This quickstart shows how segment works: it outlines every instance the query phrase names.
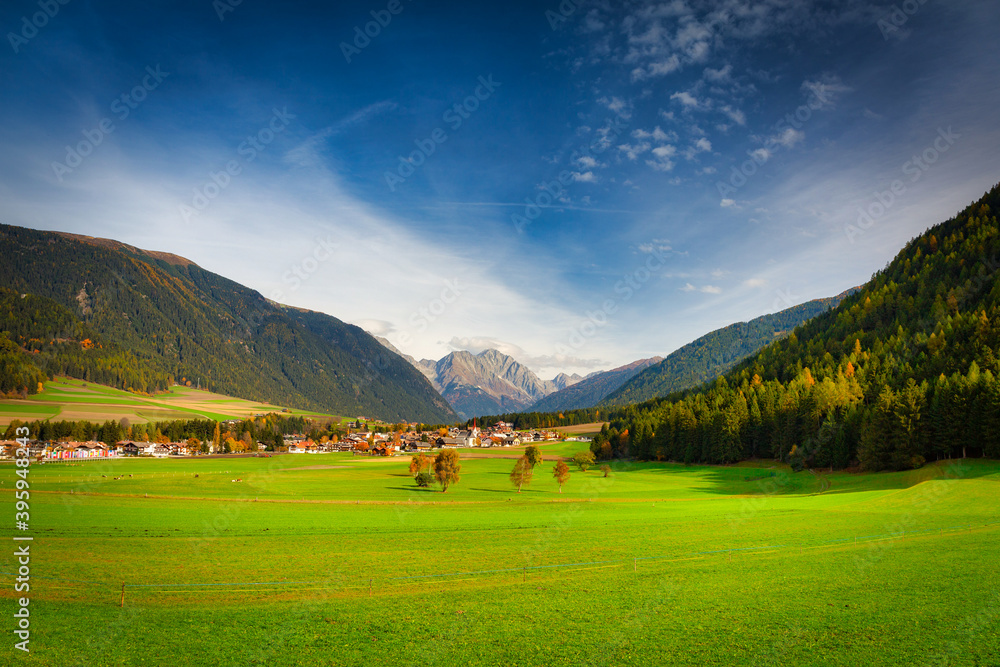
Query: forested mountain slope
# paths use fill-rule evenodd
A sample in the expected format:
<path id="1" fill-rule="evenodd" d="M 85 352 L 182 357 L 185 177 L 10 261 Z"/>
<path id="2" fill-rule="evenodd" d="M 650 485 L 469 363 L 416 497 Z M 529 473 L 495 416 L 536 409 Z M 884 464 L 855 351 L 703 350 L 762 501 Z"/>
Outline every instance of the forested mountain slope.
<path id="1" fill-rule="evenodd" d="M 438 423 L 455 419 L 453 411 L 420 373 L 361 329 L 324 314 L 279 306 L 258 293 L 174 255 L 146 251 L 113 241 L 0 225 L 0 287 L 8 289 L 0 295 L 0 328 L 22 351 L 5 349 L 0 360 L 22 379 L 6 381 L 5 388 L 34 393 L 33 379 L 22 367 L 25 359 L 47 374 L 61 373 L 122 388 L 148 392 L 164 389 L 173 381 L 192 380 L 209 389 L 234 396 L 326 412 Z"/>
<path id="2" fill-rule="evenodd" d="M 649 367 L 662 361 L 661 356 L 639 360 L 612 370 L 594 373 L 580 381 L 543 398 L 531 406 L 530 410 L 541 412 L 570 410 L 591 407 L 598 404 L 602 399 L 618 389 L 624 384 Z"/>
<path id="3" fill-rule="evenodd" d="M 814 300 L 746 322 L 735 323 L 707 334 L 673 352 L 659 363 L 646 369 L 603 398 L 598 405 L 604 407 L 621 406 L 638 403 L 700 385 L 726 372 L 743 359 L 790 332 L 797 326 L 839 304 L 851 292 L 846 292 L 834 297 Z"/>

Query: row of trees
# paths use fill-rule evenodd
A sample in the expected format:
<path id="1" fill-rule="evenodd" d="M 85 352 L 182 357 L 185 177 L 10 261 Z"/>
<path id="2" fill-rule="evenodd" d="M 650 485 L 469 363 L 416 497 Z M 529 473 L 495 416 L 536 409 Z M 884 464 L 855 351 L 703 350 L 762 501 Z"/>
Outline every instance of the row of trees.
<path id="1" fill-rule="evenodd" d="M 419 487 L 428 487 L 436 481 L 442 486 L 442 492 L 446 492 L 449 486 L 459 481 L 461 468 L 458 451 L 451 449 L 444 449 L 434 457 L 421 453 L 412 455 L 408 470 Z M 537 446 L 531 445 L 526 448 L 524 454 L 517 459 L 509 478 L 512 484 L 517 487 L 518 493 L 532 481 L 534 470 L 543 460 L 541 452 Z M 555 464 L 552 472 L 561 494 L 563 486 L 570 478 L 570 471 L 566 462 L 560 458 Z M 586 471 L 594 462 L 593 455 L 589 452 L 580 452 L 574 459 L 582 471 Z M 610 470 L 609 466 L 602 466 L 606 477 Z"/>
<path id="2" fill-rule="evenodd" d="M 123 440 L 164 443 L 183 441 L 201 451 L 208 452 L 210 444 L 217 452 L 238 453 L 255 447 L 257 442 L 263 442 L 268 450 L 275 451 L 284 446 L 284 435 L 300 433 L 312 423 L 301 416 L 288 416 L 271 413 L 224 425 L 219 421 L 203 419 L 159 421 L 132 425 L 126 417 L 118 421 L 108 420 L 102 423 L 86 421 L 53 421 L 37 420 L 29 422 L 13 420 L 3 434 L 4 439 L 12 439 L 18 427 L 28 427 L 30 439 L 44 441 L 99 441 L 111 446 Z"/>
<path id="3" fill-rule="evenodd" d="M 467 428 L 472 426 L 475 420 L 481 428 L 490 428 L 500 422 L 511 423 L 515 430 L 543 429 L 592 423 L 605 419 L 609 411 L 599 408 L 586 408 L 584 409 L 568 410 L 550 413 L 537 412 L 523 413 L 510 413 L 499 415 L 483 416 L 468 420 L 465 424 Z"/>

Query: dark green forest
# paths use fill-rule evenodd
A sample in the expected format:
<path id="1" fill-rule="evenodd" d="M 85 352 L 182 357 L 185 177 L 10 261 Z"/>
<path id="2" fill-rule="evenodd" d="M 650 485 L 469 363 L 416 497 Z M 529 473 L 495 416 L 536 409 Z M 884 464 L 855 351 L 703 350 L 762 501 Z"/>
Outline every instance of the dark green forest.
<path id="1" fill-rule="evenodd" d="M 323 314 L 282 306 L 266 300 L 259 293 L 174 256 L 148 252 L 112 241 L 88 239 L 3 225 L 0 229 L 0 287 L 0 330 L 19 350 L 0 344 L 0 390 L 13 395 L 35 393 L 40 376 L 60 374 L 147 394 L 165 389 L 175 381 L 190 380 L 210 390 L 242 398 L 343 415 L 365 415 L 390 420 L 407 419 L 438 423 L 454 419 L 454 412 L 418 371 L 362 330 Z"/>

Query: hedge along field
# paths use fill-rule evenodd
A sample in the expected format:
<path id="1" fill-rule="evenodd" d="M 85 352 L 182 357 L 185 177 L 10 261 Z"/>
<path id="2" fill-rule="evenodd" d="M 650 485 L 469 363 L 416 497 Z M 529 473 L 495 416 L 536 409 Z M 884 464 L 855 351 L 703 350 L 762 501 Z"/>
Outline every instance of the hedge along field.
<path id="1" fill-rule="evenodd" d="M 446 494 L 417 490 L 406 472 L 408 458 L 290 455 L 268 459 L 122 460 L 109 465 L 111 476 L 90 464 L 32 466 L 33 533 L 33 651 L 24 664 L 564 664 L 938 664 L 986 664 L 998 652 L 998 569 L 990 565 L 999 545 L 996 504 L 1000 464 L 975 460 L 886 475 L 813 475 L 763 467 L 618 466 L 609 478 L 575 471 L 560 496 L 546 461 L 521 495 L 506 480 L 513 460 L 464 460 L 462 480 Z M 12 573 L 15 559 L 5 553 L 0 570 Z M 122 580 L 127 581 L 125 608 L 119 608 Z M 1 469 L 7 490 L 13 477 L 9 467 Z M 9 491 L 3 503 L 13 512 Z"/>

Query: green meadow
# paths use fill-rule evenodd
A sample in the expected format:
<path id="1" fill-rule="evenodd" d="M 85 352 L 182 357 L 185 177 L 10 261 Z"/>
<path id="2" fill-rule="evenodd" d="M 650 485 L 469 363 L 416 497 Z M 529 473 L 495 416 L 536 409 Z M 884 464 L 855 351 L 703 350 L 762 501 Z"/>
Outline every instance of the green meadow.
<path id="1" fill-rule="evenodd" d="M 1000 659 L 999 462 L 980 460 L 942 462 L 913 471 L 873 475 L 798 472 L 768 463 L 723 467 L 617 463 L 609 474 L 574 469 L 560 494 L 549 459 L 537 467 L 533 481 L 518 494 L 508 479 L 516 450 L 480 458 L 463 451 L 461 481 L 445 493 L 417 488 L 407 470 L 409 457 L 357 457 L 347 454 L 34 464 L 31 469 L 31 654 L 15 656 L 24 665 L 672 665 L 996 665 Z M 13 521 L 13 466 L 0 468 L 8 545 Z M 4 608 L 13 609 L 15 560 L 9 547 L 2 557 Z M 544 444 L 544 455 L 569 455 L 583 444 Z M 14 636 L 8 632 L 0 663 L 15 664 Z"/>
<path id="2" fill-rule="evenodd" d="M 282 411 L 283 407 L 236 398 L 175 384 L 168 392 L 151 396 L 140 395 L 76 379 L 57 378 L 44 384 L 43 391 L 24 399 L 0 399 L 0 426 L 7 426 L 14 418 L 22 421 L 57 420 L 102 422 L 108 420 L 120 421 L 124 417 L 134 424 L 157 421 L 197 419 L 226 420 L 251 416 L 255 414 Z M 336 419 L 327 415 L 301 410 L 289 410 L 287 414 L 329 419 Z"/>

